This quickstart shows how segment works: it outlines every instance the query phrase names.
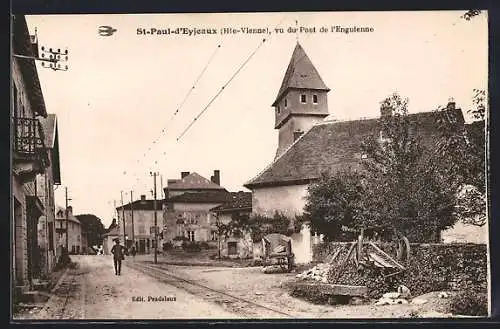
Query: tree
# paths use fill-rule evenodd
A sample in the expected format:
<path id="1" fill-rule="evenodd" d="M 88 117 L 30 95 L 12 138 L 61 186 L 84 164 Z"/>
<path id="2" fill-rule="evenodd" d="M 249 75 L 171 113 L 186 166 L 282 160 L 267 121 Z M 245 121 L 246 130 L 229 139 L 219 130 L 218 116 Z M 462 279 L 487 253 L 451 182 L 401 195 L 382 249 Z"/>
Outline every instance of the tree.
<path id="1" fill-rule="evenodd" d="M 352 240 L 354 236 L 352 230 L 358 229 L 369 225 L 370 217 L 366 215 L 364 204 L 365 200 L 366 189 L 363 183 L 363 176 L 349 168 L 332 175 L 323 173 L 317 181 L 309 185 L 304 212 L 304 217 L 310 221 L 312 231 L 324 234 L 325 239 L 330 241 L 335 240 Z"/>
<path id="2" fill-rule="evenodd" d="M 363 150 L 367 155 L 367 159 L 363 162 L 369 186 L 368 190 L 369 198 L 365 203 L 375 225 L 384 230 L 390 228 L 395 235 L 405 235 L 411 240 L 420 242 L 432 240 L 437 241 L 441 230 L 451 227 L 456 221 L 453 215 L 454 199 L 454 191 L 446 182 L 445 176 L 439 174 L 436 158 L 428 155 L 432 153 L 422 145 L 420 137 L 413 133 L 413 124 L 409 118 L 407 108 L 408 101 L 396 93 L 382 101 L 382 108 L 387 115 L 382 115 L 380 121 L 381 133 L 379 138 L 372 137 L 365 140 L 362 146 Z"/>
<path id="3" fill-rule="evenodd" d="M 440 159 L 440 169 L 443 175 L 449 178 L 448 184 L 452 185 L 457 193 L 457 203 L 455 209 L 456 216 L 462 221 L 466 223 L 481 226 L 486 223 L 486 153 L 485 132 L 486 95 L 484 91 L 475 89 L 473 98 L 474 108 L 467 110 L 472 114 L 474 121 L 464 127 L 444 108 L 437 108 L 437 123 L 440 133 L 436 146 L 437 155 Z"/>
<path id="4" fill-rule="evenodd" d="M 102 236 L 106 231 L 104 226 L 102 223 L 101 219 L 96 216 L 92 214 L 82 214 L 75 217 L 81 222 L 82 226 L 82 231 L 86 233 L 87 237 L 87 243 L 89 246 L 96 245 L 101 245 L 103 240 Z"/>

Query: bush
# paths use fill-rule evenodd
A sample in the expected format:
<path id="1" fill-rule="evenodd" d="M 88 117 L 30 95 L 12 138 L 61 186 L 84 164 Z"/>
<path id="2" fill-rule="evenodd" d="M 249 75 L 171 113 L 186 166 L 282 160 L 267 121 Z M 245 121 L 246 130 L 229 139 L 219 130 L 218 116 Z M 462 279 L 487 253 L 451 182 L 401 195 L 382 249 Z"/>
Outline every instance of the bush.
<path id="1" fill-rule="evenodd" d="M 187 237 L 183 236 L 177 236 L 173 238 L 173 241 L 189 241 L 189 239 Z"/>
<path id="2" fill-rule="evenodd" d="M 453 314 L 457 315 L 480 316 L 488 316 L 488 298 L 486 293 L 483 293 L 472 290 L 465 290 L 452 297 L 451 303 L 448 311 Z"/>
<path id="3" fill-rule="evenodd" d="M 188 242 L 184 241 L 182 244 L 183 251 L 184 250 L 190 252 L 197 252 L 201 251 L 201 249 L 200 245 L 196 242 Z"/>
<path id="4" fill-rule="evenodd" d="M 173 249 L 173 244 L 170 242 L 165 242 L 167 243 L 163 243 L 163 250 L 165 251 Z"/>
<path id="5" fill-rule="evenodd" d="M 209 249 L 209 244 L 206 242 L 200 242 L 199 245 L 201 249 Z"/>

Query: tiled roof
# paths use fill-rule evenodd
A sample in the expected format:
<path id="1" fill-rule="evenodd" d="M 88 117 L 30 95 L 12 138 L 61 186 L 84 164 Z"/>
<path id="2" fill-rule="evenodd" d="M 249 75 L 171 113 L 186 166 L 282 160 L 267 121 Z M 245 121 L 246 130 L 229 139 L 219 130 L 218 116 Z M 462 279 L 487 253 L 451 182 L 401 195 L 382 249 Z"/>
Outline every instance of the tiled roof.
<path id="1" fill-rule="evenodd" d="M 252 208 L 252 192 L 230 192 L 230 200 L 221 205 L 211 209 L 211 211 L 218 212 L 225 212 L 237 210 L 243 210 Z"/>
<path id="2" fill-rule="evenodd" d="M 170 179 L 167 188 L 173 190 L 204 190 L 202 189 L 209 190 L 224 190 L 224 188 L 217 184 L 203 177 L 195 172 L 193 172 L 185 177 L 174 182 L 173 183 Z"/>
<path id="3" fill-rule="evenodd" d="M 121 234 L 120 229 L 119 231 L 119 226 L 114 226 L 114 227 L 109 230 L 109 231 L 104 234 L 103 233 L 103 237 L 110 236 L 120 236 Z"/>
<path id="4" fill-rule="evenodd" d="M 219 191 L 193 192 L 188 192 L 168 198 L 167 202 L 198 203 L 223 203 L 229 201 L 231 198 L 231 194 L 225 190 L 221 190 Z"/>
<path id="5" fill-rule="evenodd" d="M 124 210 L 146 210 L 153 211 L 154 209 L 154 200 L 137 200 L 133 202 L 123 205 Z M 162 205 L 164 202 L 164 200 L 157 199 L 156 204 L 156 210 L 162 210 Z M 115 209 L 118 210 L 122 210 L 122 209 L 121 205 Z"/>
<path id="6" fill-rule="evenodd" d="M 60 206 L 56 206 L 55 212 L 56 218 L 56 220 L 62 220 L 64 221 L 66 217 L 64 208 Z M 69 217 L 68 215 L 70 221 L 75 222 L 73 223 L 81 224 L 81 223 L 75 216 L 70 214 Z M 59 215 L 62 211 L 62 215 L 61 216 Z"/>
<path id="7" fill-rule="evenodd" d="M 23 80 L 26 85 L 27 95 L 34 111 L 44 117 L 48 115 L 47 114 L 44 99 L 39 79 L 34 59 L 20 58 L 15 58 L 19 66 L 24 79 Z M 24 15 L 14 15 L 13 24 L 13 40 L 12 44 L 13 50 L 17 55 L 28 56 L 34 56 L 35 54 L 31 40 L 26 20 Z"/>
<path id="8" fill-rule="evenodd" d="M 349 166 L 354 169 L 360 168 L 362 151 L 361 146 L 364 139 L 370 136 L 378 137 L 380 132 L 379 119 L 366 119 L 352 121 L 326 122 L 314 126 L 302 136 L 286 151 L 258 175 L 243 185 L 250 189 L 257 186 L 273 186 L 293 184 L 306 184 L 310 181 L 318 178 L 322 172 L 335 172 Z M 422 143 L 429 146 L 437 134 L 437 128 L 435 124 L 436 112 L 425 112 L 409 114 L 410 119 L 415 125 L 417 134 L 422 137 Z M 455 114 L 463 123 L 463 115 L 460 109 L 456 109 Z"/>
<path id="9" fill-rule="evenodd" d="M 322 80 L 318 72 L 305 52 L 301 45 L 297 43 L 292 55 L 290 62 L 287 69 L 277 96 L 275 101 L 272 106 L 276 105 L 288 89 L 293 88 L 305 89 L 324 90 L 328 91 L 330 90 Z"/>

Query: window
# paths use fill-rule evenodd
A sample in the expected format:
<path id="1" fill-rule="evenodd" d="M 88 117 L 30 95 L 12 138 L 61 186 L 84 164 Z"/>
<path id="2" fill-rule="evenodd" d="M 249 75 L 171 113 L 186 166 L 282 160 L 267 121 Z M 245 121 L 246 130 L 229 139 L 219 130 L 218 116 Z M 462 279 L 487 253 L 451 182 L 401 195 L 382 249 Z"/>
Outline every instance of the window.
<path id="1" fill-rule="evenodd" d="M 361 154 L 361 159 L 367 159 L 367 157 L 368 157 L 366 153 L 362 153 L 364 154 Z"/>
<path id="2" fill-rule="evenodd" d="M 213 241 L 217 241 L 218 238 L 217 231 L 211 231 L 211 240 Z"/>
<path id="3" fill-rule="evenodd" d="M 138 228 L 138 233 L 140 234 L 144 234 L 146 233 L 145 226 L 143 225 L 139 225 Z"/>
<path id="4" fill-rule="evenodd" d="M 187 231 L 187 237 L 189 240 L 190 241 L 194 242 L 195 240 L 195 231 Z"/>
<path id="5" fill-rule="evenodd" d="M 278 104 L 277 109 L 277 114 L 280 114 L 280 107 Z"/>
<path id="6" fill-rule="evenodd" d="M 287 100 L 285 97 L 284 103 L 284 107 L 287 108 Z"/>
<path id="7" fill-rule="evenodd" d="M 294 141 L 295 141 L 303 135 L 303 131 L 296 131 L 293 133 L 294 137 Z"/>
<path id="8" fill-rule="evenodd" d="M 312 97 L 312 100 L 313 104 L 317 104 L 318 102 L 318 97 L 315 93 Z"/>
<path id="9" fill-rule="evenodd" d="M 306 103 L 306 95 L 305 94 L 301 94 L 300 97 L 301 104 L 302 103 Z"/>

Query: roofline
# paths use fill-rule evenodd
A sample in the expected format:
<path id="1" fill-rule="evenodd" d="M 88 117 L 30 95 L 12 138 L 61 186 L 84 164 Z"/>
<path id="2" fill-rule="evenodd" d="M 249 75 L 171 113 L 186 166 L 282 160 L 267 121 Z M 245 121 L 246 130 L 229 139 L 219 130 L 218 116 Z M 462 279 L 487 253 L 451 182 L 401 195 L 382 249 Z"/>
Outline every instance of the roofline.
<path id="1" fill-rule="evenodd" d="M 15 58 L 15 60 L 19 66 L 23 79 L 24 84 L 28 87 L 39 92 L 39 96 L 35 93 L 30 93 L 28 96 L 30 103 L 34 102 L 39 104 L 29 104 L 33 107 L 33 112 L 45 118 L 47 117 L 47 113 L 43 94 L 36 66 L 34 59 L 20 58 Z M 17 25 L 18 28 L 22 29 L 22 36 L 15 33 L 12 37 L 22 41 L 23 45 L 23 51 L 27 51 L 28 53 L 18 55 L 32 56 L 34 55 L 31 43 L 31 38 L 25 15 L 21 14 L 16 14 L 13 20 L 19 20 L 17 24 L 21 24 L 22 26 Z M 12 30 L 16 31 L 15 26 Z"/>
<path id="2" fill-rule="evenodd" d="M 332 90 L 331 89 L 327 87 L 328 88 L 304 88 L 292 87 L 288 87 L 284 90 L 283 90 L 281 94 L 279 94 L 271 106 L 273 107 L 277 106 L 277 103 L 286 95 L 288 91 L 293 90 L 316 90 L 328 92 Z"/>
<path id="3" fill-rule="evenodd" d="M 263 187 L 276 187 L 280 186 L 301 185 L 306 185 L 313 181 L 319 179 L 316 177 L 311 177 L 313 178 L 297 179 L 291 180 L 271 181 L 267 181 L 256 183 L 250 183 L 243 185 L 246 187 L 253 190 L 253 189 Z"/>
<path id="4" fill-rule="evenodd" d="M 172 201 L 168 201 L 166 202 L 177 203 L 203 203 L 207 204 L 211 203 L 222 204 L 226 202 L 228 201 L 226 200 L 222 200 L 224 201 L 218 200 L 220 201 L 213 201 L 215 200 L 210 201 L 202 200 L 204 201 L 194 200 L 183 200 L 179 201 L 173 200 Z"/>
<path id="5" fill-rule="evenodd" d="M 282 127 L 285 123 L 289 121 L 292 116 L 303 117 L 311 116 L 316 117 L 327 117 L 331 114 L 327 113 L 308 113 L 302 112 L 304 113 L 298 112 L 300 113 L 290 113 L 276 125 L 275 124 L 275 129 L 278 129 Z"/>
<path id="6" fill-rule="evenodd" d="M 252 207 L 251 206 L 249 207 L 232 208 L 222 209 L 215 209 L 219 207 L 216 207 L 211 209 L 210 211 L 218 213 L 230 212 L 237 211 L 243 211 L 247 210 L 252 211 Z"/>
<path id="7" fill-rule="evenodd" d="M 176 188 L 168 187 L 168 186 L 163 188 L 164 190 L 175 191 L 193 190 L 208 191 L 219 191 L 224 190 L 228 191 L 223 187 L 221 186 L 217 188 L 218 187 L 206 188 L 191 188 L 193 187 Z"/>

